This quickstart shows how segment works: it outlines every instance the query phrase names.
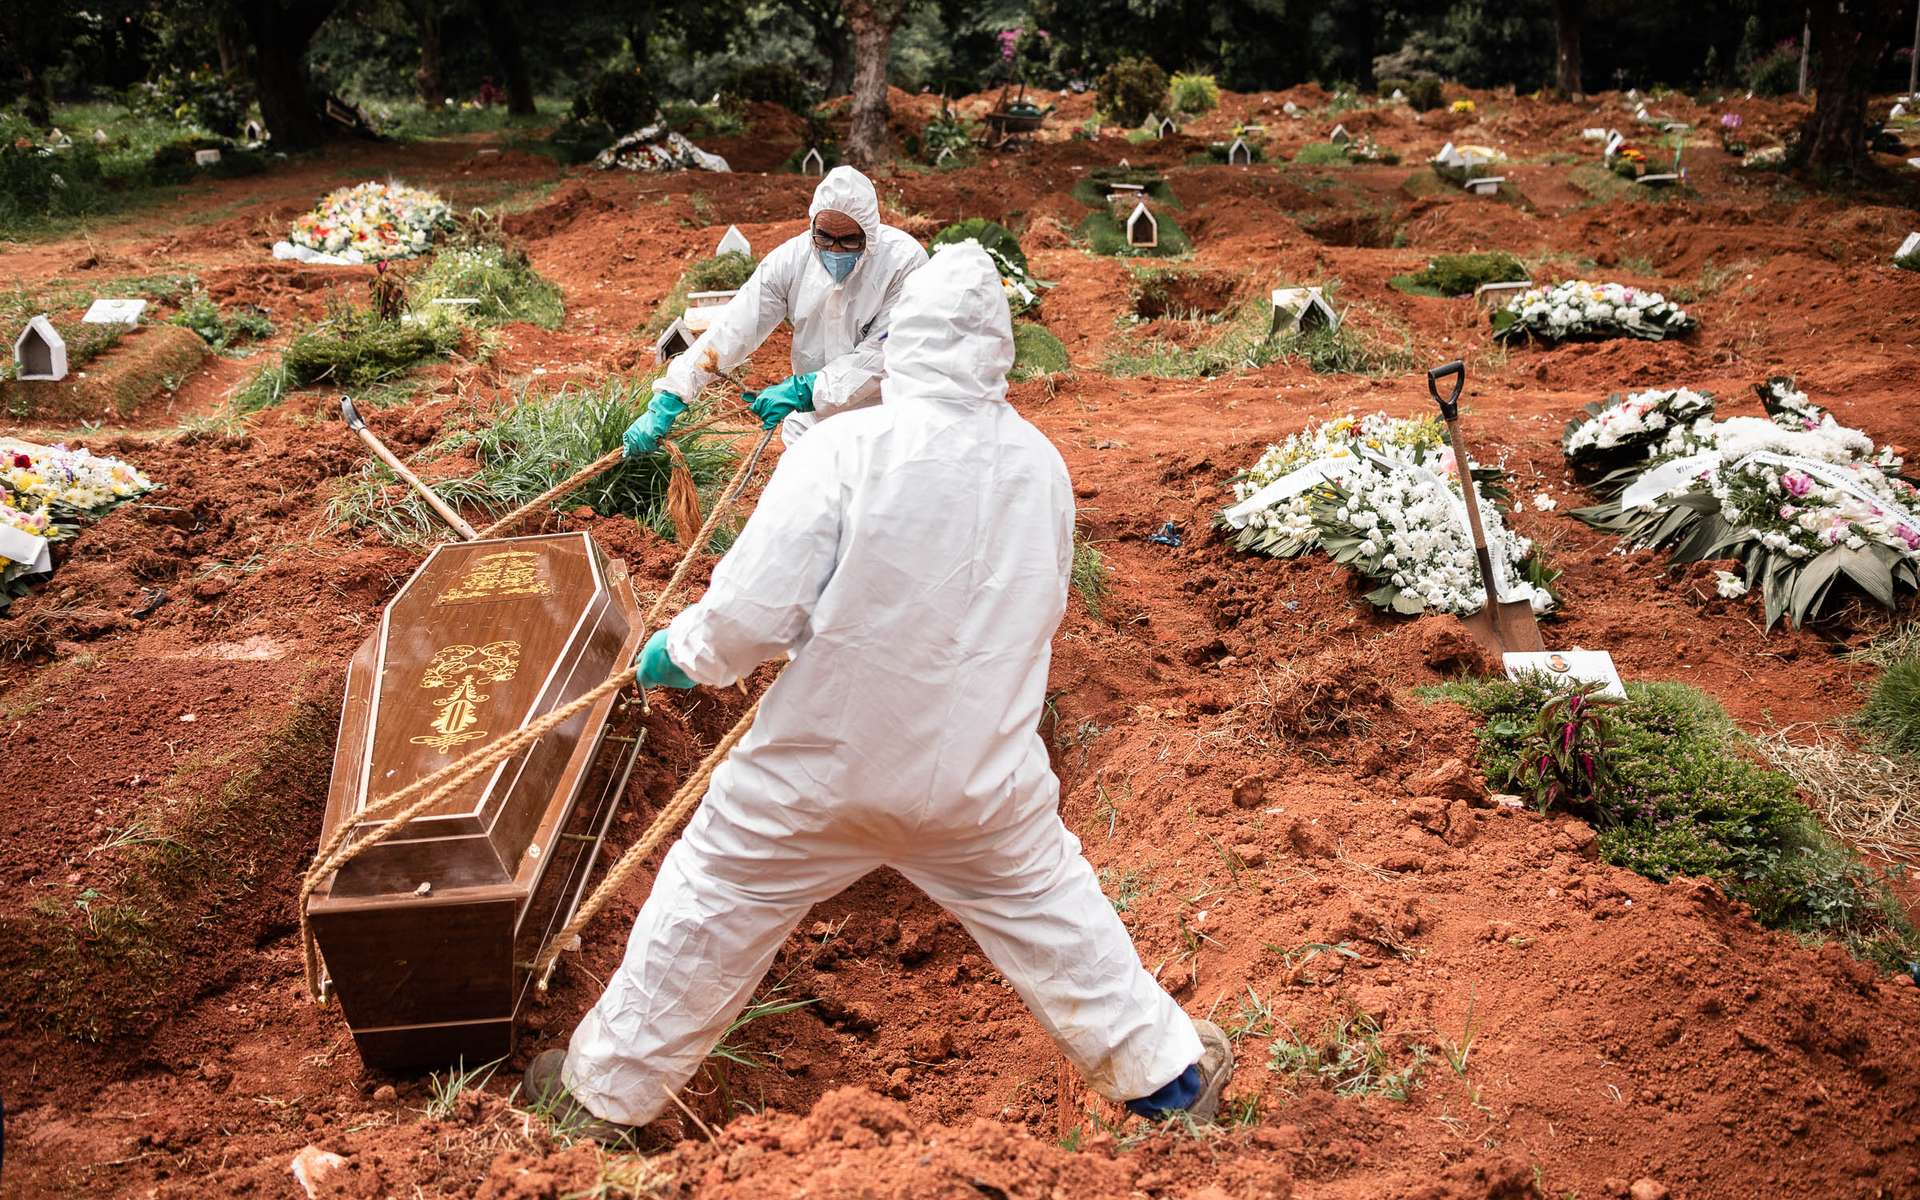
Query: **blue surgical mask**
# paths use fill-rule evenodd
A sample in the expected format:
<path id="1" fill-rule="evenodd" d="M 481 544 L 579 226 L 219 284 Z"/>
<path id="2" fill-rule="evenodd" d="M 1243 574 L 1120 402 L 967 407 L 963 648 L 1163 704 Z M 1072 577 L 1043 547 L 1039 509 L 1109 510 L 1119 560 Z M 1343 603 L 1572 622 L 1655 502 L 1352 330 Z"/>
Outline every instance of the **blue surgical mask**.
<path id="1" fill-rule="evenodd" d="M 818 254 L 823 266 L 836 283 L 843 282 L 855 267 L 863 251 L 843 251 L 819 250 Z"/>

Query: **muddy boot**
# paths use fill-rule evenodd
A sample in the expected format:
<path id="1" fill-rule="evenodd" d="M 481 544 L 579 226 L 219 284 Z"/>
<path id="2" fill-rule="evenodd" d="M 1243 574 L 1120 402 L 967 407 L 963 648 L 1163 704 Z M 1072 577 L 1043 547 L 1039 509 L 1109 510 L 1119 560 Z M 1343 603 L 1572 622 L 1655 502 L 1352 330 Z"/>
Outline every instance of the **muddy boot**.
<path id="1" fill-rule="evenodd" d="M 557 1132 L 572 1138 L 588 1138 L 607 1145 L 631 1141 L 637 1129 L 596 1117 L 570 1094 L 562 1079 L 566 1050 L 550 1049 L 536 1055 L 525 1072 L 522 1090 L 526 1105 L 537 1114 L 543 1116 Z"/>
<path id="2" fill-rule="evenodd" d="M 1234 1067 L 1233 1051 L 1228 1037 L 1217 1024 L 1206 1020 L 1195 1020 L 1193 1025 L 1203 1045 L 1203 1053 L 1196 1066 L 1202 1078 L 1202 1091 L 1186 1110 L 1195 1121 L 1211 1121 L 1217 1116 L 1225 1088 L 1231 1079 Z"/>

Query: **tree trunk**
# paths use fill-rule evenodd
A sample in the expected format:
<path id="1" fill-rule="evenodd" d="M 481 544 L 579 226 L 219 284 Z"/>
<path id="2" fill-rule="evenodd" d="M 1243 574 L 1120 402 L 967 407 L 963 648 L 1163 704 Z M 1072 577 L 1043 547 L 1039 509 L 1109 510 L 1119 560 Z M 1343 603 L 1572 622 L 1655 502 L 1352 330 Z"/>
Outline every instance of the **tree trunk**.
<path id="1" fill-rule="evenodd" d="M 276 150 L 308 149 L 324 140 L 325 127 L 309 97 L 306 52 L 314 33 L 334 8 L 338 0 L 249 0 L 239 8 L 255 50 L 252 62 L 254 89 Z"/>
<path id="2" fill-rule="evenodd" d="M 231 81 L 241 81 L 246 75 L 246 55 L 247 41 L 244 26 L 231 11 L 223 9 L 215 20 L 215 41 L 222 76 Z"/>
<path id="3" fill-rule="evenodd" d="M 853 63 L 851 126 L 845 151 L 849 162 L 864 168 L 888 159 L 891 150 L 888 126 L 890 111 L 887 93 L 887 74 L 892 36 L 905 11 L 905 0 L 846 0 L 844 5 L 852 38 Z"/>
<path id="4" fill-rule="evenodd" d="M 1557 40 L 1556 77 L 1558 91 L 1569 100 L 1584 100 L 1582 81 L 1582 26 L 1584 18 L 1585 0 L 1554 0 L 1554 9 Z"/>
<path id="5" fill-rule="evenodd" d="M 1905 0 L 1817 0 L 1809 6 L 1810 47 L 1813 51 L 1811 73 L 1816 95 L 1814 112 L 1802 129 L 1799 151 L 1800 164 L 1822 175 L 1856 174 L 1866 162 L 1866 114 L 1875 70 L 1886 51 L 1897 23 L 1904 25 Z"/>
<path id="6" fill-rule="evenodd" d="M 507 0 L 478 0 L 477 8 L 496 63 L 505 81 L 509 114 L 528 116 L 535 114 L 533 95 L 516 21 Z"/>
<path id="7" fill-rule="evenodd" d="M 420 41 L 420 62 L 416 75 L 418 93 L 424 105 L 437 108 L 443 106 L 446 96 L 442 65 L 441 21 L 440 0 L 413 0 L 413 9 Z"/>

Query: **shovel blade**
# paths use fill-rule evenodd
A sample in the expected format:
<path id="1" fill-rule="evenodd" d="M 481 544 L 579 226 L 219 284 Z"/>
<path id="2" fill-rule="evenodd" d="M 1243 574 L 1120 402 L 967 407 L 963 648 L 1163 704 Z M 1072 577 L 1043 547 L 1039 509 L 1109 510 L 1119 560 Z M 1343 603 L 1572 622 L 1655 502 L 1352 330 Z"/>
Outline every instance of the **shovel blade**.
<path id="1" fill-rule="evenodd" d="M 1476 612 L 1459 618 L 1475 641 L 1490 653 L 1496 655 L 1512 652 L 1536 652 L 1545 650 L 1545 645 L 1530 605 L 1524 601 L 1505 601 L 1489 605 Z"/>

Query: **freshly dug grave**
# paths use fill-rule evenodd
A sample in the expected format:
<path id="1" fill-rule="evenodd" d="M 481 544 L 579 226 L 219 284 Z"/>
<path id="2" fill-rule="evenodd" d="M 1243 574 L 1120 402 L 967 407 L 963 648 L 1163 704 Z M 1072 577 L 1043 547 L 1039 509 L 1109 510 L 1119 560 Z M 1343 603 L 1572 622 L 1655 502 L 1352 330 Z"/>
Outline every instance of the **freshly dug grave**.
<path id="1" fill-rule="evenodd" d="M 1055 646 L 1046 737 L 1063 784 L 1063 810 L 1152 968 L 1186 1006 L 1237 1033 L 1239 1072 L 1221 1128 L 1150 1130 L 1088 1093 L 958 925 L 888 871 L 820 907 L 783 948 L 760 998 L 814 1002 L 749 1024 L 683 1098 L 713 1137 L 677 1115 L 647 1131 L 648 1160 L 563 1144 L 509 1105 L 526 1057 L 563 1041 L 614 965 L 648 879 L 635 880 L 568 960 L 513 1058 L 456 1099 L 428 1078 L 385 1079 L 360 1067 L 337 1014 L 303 1001 L 292 892 L 320 815 L 312 786 L 338 670 L 418 556 L 327 525 L 326 503 L 363 454 L 315 393 L 266 409 L 244 429 L 49 431 L 134 460 L 167 489 L 88 528 L 57 573 L 0 620 L 0 733 L 16 798 L 0 818 L 0 923 L 62 935 L 7 938 L 0 970 L 43 983 L 75 960 L 116 966 L 60 998 L 0 992 L 11 1195 L 294 1195 L 288 1162 L 310 1143 L 347 1157 L 337 1195 L 776 1195 L 1409 1198 L 1622 1197 L 1643 1178 L 1682 1198 L 1920 1194 L 1920 988 L 1766 929 L 1706 882 L 1654 882 L 1599 863 L 1587 824 L 1494 806 L 1475 768 L 1472 717 L 1419 689 L 1489 666 L 1450 620 L 1384 618 L 1324 556 L 1283 561 L 1235 555 L 1207 531 L 1231 476 L 1286 434 L 1345 411 L 1427 412 L 1422 380 L 1330 374 L 1288 360 L 1211 379 L 1109 378 L 1096 370 L 1130 306 L 1127 268 L 1050 235 L 1033 252 L 1047 326 L 1068 346 L 1075 372 L 1015 385 L 1012 401 L 1058 444 L 1073 474 L 1082 530 L 1112 568 L 1099 619 L 1075 598 Z M 1586 498 L 1562 466 L 1557 432 L 1569 413 L 1614 389 L 1685 384 L 1733 397 L 1766 373 L 1789 373 L 1875 440 L 1920 445 L 1901 357 L 1917 331 L 1881 222 L 1700 151 L 1692 200 L 1654 204 L 1530 195 L 1540 214 L 1405 187 L 1441 139 L 1496 140 L 1516 159 L 1568 152 L 1617 102 L 1575 106 L 1489 97 L 1451 135 L 1386 109 L 1367 128 L 1409 157 L 1401 167 L 1185 167 L 1180 147 L 1053 141 L 969 168 L 882 182 L 889 211 L 996 219 L 1023 233 L 1036 213 L 1078 219 L 1072 186 L 1087 167 L 1160 158 L 1197 247 L 1184 269 L 1246 289 L 1338 279 L 1349 321 L 1434 363 L 1465 354 L 1475 449 L 1515 473 L 1523 531 L 1550 546 L 1565 604 L 1549 643 L 1609 649 L 1628 678 L 1692 683 L 1752 730 L 1850 713 L 1870 670 L 1839 655 L 1887 624 L 1865 608 L 1833 627 L 1762 635 L 1748 615 L 1564 515 Z M 804 227 L 805 182 L 792 175 L 640 178 L 577 171 L 507 221 L 568 305 L 559 330 L 507 325 L 490 360 L 426 370 L 412 396 L 373 419 L 405 454 L 526 386 L 634 370 L 646 357 L 633 332 L 732 222 L 762 251 Z M 1499 246 L 1553 278 L 1590 256 L 1617 278 L 1691 292 L 1703 329 L 1689 340 L 1493 352 L 1473 302 L 1402 294 L 1385 283 L 1438 253 Z M 189 199 L 168 216 L 19 254 L 25 279 L 62 279 L 89 253 L 117 263 L 162 251 L 250 296 L 283 293 L 317 314 L 329 281 L 302 267 L 261 273 L 252 248 L 177 221 L 200 207 L 239 204 L 247 228 L 329 188 L 343 164 L 326 159 Z M 659 704 L 613 842 L 631 842 L 744 701 L 700 693 Z M 481 194 L 459 154 L 435 146 L 344 151 L 355 169 L 394 169 L 464 204 Z M 648 586 L 663 583 L 677 550 L 623 519 L 567 509 L 551 526 L 589 529 Z M 131 913 L 171 951 L 159 972 L 111 958 L 108 913 Z M 1400 230 L 1407 245 L 1383 249 L 1296 232 L 1318 221 Z M 1327 100 L 1305 90 L 1227 100 L 1236 114 Z M 551 164 L 514 160 L 489 187 L 551 183 Z M 750 386 L 788 372 L 778 335 L 752 363 Z M 1279 142 L 1323 138 L 1317 122 L 1268 118 Z M 225 401 L 196 379 L 181 392 L 206 417 Z M 1795 102 L 1754 102 L 1749 123 L 1786 119 Z M 179 872 L 173 842 L 210 855 Z M 1171 520 L 1182 546 L 1146 541 Z"/>

